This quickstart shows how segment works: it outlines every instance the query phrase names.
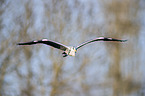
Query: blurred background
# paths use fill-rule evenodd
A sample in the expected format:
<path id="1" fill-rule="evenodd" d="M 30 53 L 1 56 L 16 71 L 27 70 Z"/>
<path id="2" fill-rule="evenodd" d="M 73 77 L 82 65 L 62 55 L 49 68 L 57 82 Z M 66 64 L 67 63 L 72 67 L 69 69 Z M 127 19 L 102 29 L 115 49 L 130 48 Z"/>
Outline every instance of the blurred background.
<path id="1" fill-rule="evenodd" d="M 145 0 L 0 0 L 0 96 L 145 96 L 145 26 Z M 128 41 L 124 43 L 108 42 L 97 42 L 87 45 L 77 52 L 75 57 L 70 56 L 63 58 L 60 50 L 55 49 L 46 45 L 26 46 L 17 46 L 17 42 L 24 42 L 46 38 L 52 40 L 68 45 L 76 46 L 81 43 L 88 40 L 93 39 L 100 36 L 110 37 L 120 39 L 127 39 Z"/>

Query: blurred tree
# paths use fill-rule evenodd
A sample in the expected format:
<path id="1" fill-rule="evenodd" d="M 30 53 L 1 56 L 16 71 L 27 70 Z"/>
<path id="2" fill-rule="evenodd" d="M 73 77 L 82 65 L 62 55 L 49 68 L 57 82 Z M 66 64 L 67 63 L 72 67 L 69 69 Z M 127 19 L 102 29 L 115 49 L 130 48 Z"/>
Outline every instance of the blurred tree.
<path id="1" fill-rule="evenodd" d="M 131 66 L 140 64 L 140 52 L 135 50 L 139 50 L 138 49 L 136 46 L 138 45 L 138 41 L 140 29 L 140 23 L 138 15 L 140 12 L 140 0 L 132 0 L 134 1 L 127 0 L 123 1 L 113 0 L 109 1 L 111 2 L 107 2 L 105 1 L 103 2 L 104 6 L 104 10 L 106 18 L 106 32 L 107 36 L 111 35 L 111 37 L 121 38 L 130 37 L 127 42 L 127 46 L 123 47 L 121 45 L 123 44 L 106 44 L 107 46 L 108 52 L 111 59 L 111 64 L 109 72 L 109 78 L 110 76 L 113 80 L 113 96 L 123 96 L 132 92 L 134 92 L 138 91 L 141 86 L 139 85 L 140 80 L 135 80 L 133 79 L 134 75 L 133 73 L 124 73 L 124 70 L 127 68 L 124 68 L 127 63 L 122 64 L 123 58 L 125 61 L 126 57 L 130 62 L 129 62 L 127 67 L 131 67 Z M 135 69 L 131 69 L 131 71 L 136 71 L 136 73 L 140 69 L 136 68 Z M 136 55 L 134 54 L 138 54 L 138 57 L 131 57 L 132 56 Z M 130 57 L 133 58 L 131 59 L 127 58 Z M 124 74 L 127 74 L 125 77 Z"/>

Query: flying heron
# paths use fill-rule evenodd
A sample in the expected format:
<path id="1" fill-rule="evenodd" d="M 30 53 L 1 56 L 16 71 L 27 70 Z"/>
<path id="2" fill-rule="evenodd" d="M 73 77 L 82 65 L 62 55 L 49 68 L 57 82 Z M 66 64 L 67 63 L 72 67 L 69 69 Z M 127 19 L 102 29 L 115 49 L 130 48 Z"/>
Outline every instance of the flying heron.
<path id="1" fill-rule="evenodd" d="M 79 48 L 80 48 L 87 44 L 97 41 L 111 41 L 124 42 L 128 40 L 122 40 L 110 38 L 103 37 L 99 37 L 92 40 L 88 41 L 87 41 L 75 47 L 73 46 L 70 47 L 57 42 L 46 39 L 31 41 L 29 42 L 19 43 L 16 45 L 26 45 L 41 44 L 46 44 L 55 48 L 62 50 L 63 51 L 62 55 L 63 53 L 63 57 L 65 57 L 69 55 L 70 56 L 75 56 L 75 54 Z"/>

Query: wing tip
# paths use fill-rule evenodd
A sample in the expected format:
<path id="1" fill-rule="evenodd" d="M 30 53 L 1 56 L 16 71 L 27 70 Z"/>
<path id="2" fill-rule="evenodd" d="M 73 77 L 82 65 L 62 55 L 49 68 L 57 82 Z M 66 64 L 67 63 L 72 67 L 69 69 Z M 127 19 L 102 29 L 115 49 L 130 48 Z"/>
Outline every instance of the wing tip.
<path id="1" fill-rule="evenodd" d="M 15 44 L 18 45 L 28 45 L 30 44 L 20 43 Z"/>
<path id="2" fill-rule="evenodd" d="M 17 43 L 16 45 L 23 45 L 21 43 Z"/>
<path id="3" fill-rule="evenodd" d="M 125 42 L 129 40 L 121 40 L 121 42 Z"/>

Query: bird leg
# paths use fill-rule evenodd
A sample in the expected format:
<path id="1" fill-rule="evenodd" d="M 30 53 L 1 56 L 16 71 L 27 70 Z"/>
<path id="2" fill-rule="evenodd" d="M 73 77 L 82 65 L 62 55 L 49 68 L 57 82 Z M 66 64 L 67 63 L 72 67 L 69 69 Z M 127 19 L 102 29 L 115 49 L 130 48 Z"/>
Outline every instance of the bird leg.
<path id="1" fill-rule="evenodd" d="M 63 54 L 63 57 L 69 56 L 66 54 L 66 52 L 61 53 Z"/>

